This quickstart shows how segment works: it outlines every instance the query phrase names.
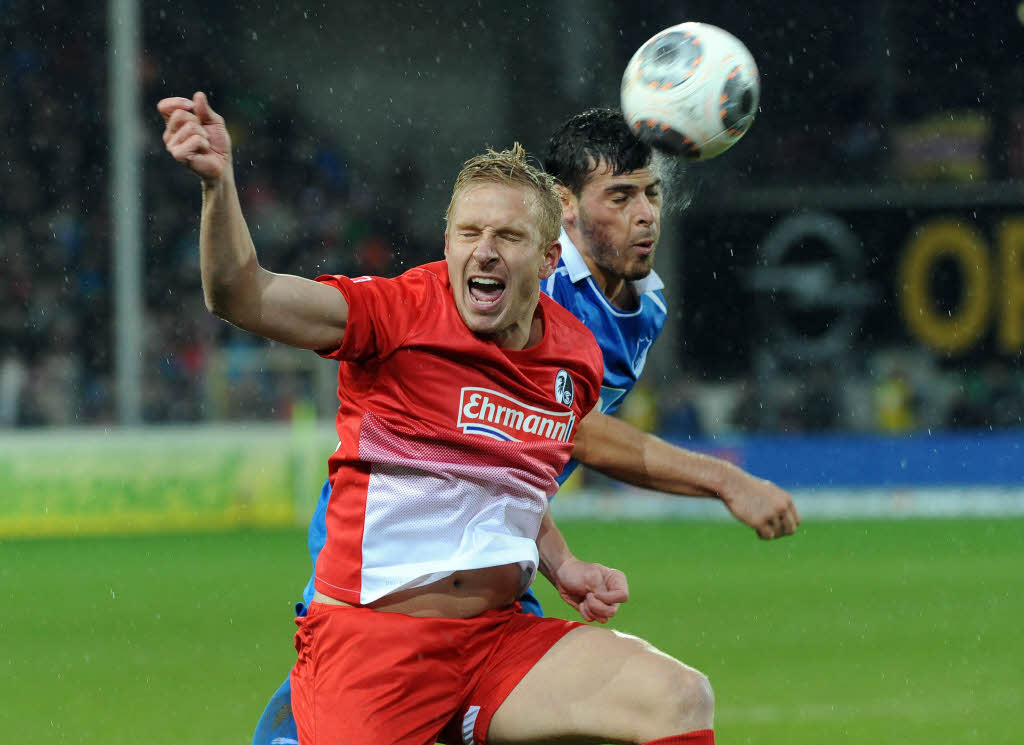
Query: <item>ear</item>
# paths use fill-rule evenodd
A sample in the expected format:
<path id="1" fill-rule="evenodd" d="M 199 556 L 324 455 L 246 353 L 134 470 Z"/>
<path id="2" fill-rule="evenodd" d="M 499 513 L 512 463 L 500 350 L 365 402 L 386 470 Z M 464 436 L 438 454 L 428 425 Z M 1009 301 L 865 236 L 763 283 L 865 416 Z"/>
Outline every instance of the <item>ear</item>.
<path id="1" fill-rule="evenodd" d="M 555 240 L 546 246 L 543 252 L 543 258 L 541 266 L 538 272 L 538 276 L 540 280 L 545 280 L 551 276 L 557 268 L 561 253 L 561 246 L 559 241 Z"/>
<path id="2" fill-rule="evenodd" d="M 568 188 L 557 183 L 555 187 L 559 194 L 562 208 L 562 220 L 564 225 L 571 225 L 575 224 L 578 208 L 578 199 Z"/>
<path id="3" fill-rule="evenodd" d="M 449 254 L 449 235 L 446 229 L 444 236 L 444 256 L 447 258 Z"/>

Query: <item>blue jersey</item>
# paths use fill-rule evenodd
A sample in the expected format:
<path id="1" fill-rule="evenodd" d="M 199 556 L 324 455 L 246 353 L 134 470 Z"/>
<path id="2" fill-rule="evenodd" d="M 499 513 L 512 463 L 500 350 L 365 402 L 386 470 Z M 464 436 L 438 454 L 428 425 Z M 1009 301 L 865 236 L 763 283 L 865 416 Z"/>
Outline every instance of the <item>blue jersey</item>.
<path id="1" fill-rule="evenodd" d="M 598 407 L 602 413 L 613 413 L 634 386 L 643 371 L 649 349 L 665 324 L 667 311 L 662 291 L 664 284 L 653 270 L 645 279 L 631 283 L 638 302 L 636 309 L 624 311 L 612 305 L 599 289 L 579 251 L 563 230 L 560 239 L 562 255 L 555 273 L 541 284 L 541 289 L 580 320 L 594 335 L 603 354 L 604 374 Z M 579 464 L 571 459 L 557 479 L 562 484 Z"/>
<path id="2" fill-rule="evenodd" d="M 594 335 L 603 354 L 604 368 L 601 396 L 597 405 L 602 413 L 613 413 L 634 386 L 642 373 L 649 349 L 663 328 L 667 314 L 660 278 L 652 271 L 646 278 L 631 283 L 639 304 L 634 310 L 624 311 L 611 305 L 594 282 L 590 271 L 575 245 L 563 230 L 560 237 L 562 255 L 555 273 L 541 284 L 541 289 L 579 319 Z M 253 741 L 254 745 L 289 745 L 297 742 L 294 721 L 290 713 L 290 683 L 286 679 L 268 705 L 259 723 Z M 308 544 L 314 567 L 319 553 L 326 541 L 325 515 L 331 491 L 329 482 L 325 481 L 308 531 Z M 543 616 L 540 604 L 529 589 L 520 602 L 525 612 Z M 311 576 L 303 594 L 303 602 L 296 606 L 296 613 L 303 616 L 314 594 L 314 582 Z M 557 479 L 561 485 L 579 464 L 570 459 Z"/>

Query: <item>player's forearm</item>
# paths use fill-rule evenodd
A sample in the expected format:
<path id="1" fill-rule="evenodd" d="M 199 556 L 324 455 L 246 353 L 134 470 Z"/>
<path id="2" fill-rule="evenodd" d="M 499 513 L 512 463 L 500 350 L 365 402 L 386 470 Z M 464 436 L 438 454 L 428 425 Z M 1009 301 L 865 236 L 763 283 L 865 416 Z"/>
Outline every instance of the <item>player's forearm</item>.
<path id="1" fill-rule="evenodd" d="M 722 494 L 730 471 L 734 466 L 724 460 L 675 446 L 649 433 L 642 433 L 638 440 L 645 483 L 639 485 L 651 489 L 684 496 L 718 497 Z"/>
<path id="2" fill-rule="evenodd" d="M 580 462 L 613 478 L 639 487 L 688 496 L 718 497 L 735 467 L 723 460 L 677 447 L 624 421 L 604 414 L 592 413 L 581 422 L 573 454 Z"/>
<path id="3" fill-rule="evenodd" d="M 544 516 L 537 539 L 539 558 L 539 572 L 545 576 L 553 585 L 557 586 L 556 579 L 558 570 L 565 561 L 573 557 L 566 541 L 554 521 L 549 508 Z"/>
<path id="4" fill-rule="evenodd" d="M 230 165 L 222 177 L 214 182 L 203 181 L 203 201 L 200 232 L 200 262 L 205 302 L 211 312 L 243 328 L 248 328 L 247 320 L 258 313 L 259 281 L 260 268 L 253 243 L 243 216 Z"/>

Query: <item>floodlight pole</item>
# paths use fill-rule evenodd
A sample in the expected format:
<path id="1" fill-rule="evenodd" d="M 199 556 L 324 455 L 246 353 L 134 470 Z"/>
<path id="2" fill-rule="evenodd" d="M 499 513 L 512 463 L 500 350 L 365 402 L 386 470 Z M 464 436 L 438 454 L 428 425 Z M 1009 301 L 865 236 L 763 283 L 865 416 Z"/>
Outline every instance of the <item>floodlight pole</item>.
<path id="1" fill-rule="evenodd" d="M 143 315 L 141 268 L 143 249 L 141 212 L 143 196 L 139 122 L 139 81 L 137 66 L 140 55 L 140 32 L 137 0 L 108 0 L 108 69 L 111 146 L 110 194 L 113 225 L 113 265 L 115 348 L 115 384 L 118 418 L 121 425 L 138 425 L 142 419 L 142 337 Z"/>

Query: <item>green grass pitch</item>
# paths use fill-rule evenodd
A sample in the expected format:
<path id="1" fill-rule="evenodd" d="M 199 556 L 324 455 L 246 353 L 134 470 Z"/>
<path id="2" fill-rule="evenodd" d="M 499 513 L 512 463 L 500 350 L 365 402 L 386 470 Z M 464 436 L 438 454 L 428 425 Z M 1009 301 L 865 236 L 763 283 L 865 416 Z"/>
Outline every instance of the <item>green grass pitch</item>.
<path id="1" fill-rule="evenodd" d="M 1024 740 L 1024 520 L 973 520 L 806 522 L 796 537 L 765 544 L 739 525 L 717 522 L 624 523 L 564 522 L 562 527 L 577 555 L 624 569 L 630 580 L 632 596 L 613 626 L 641 636 L 708 673 L 717 694 L 717 742 L 798 745 L 862 743 L 1011 745 Z M 247 743 L 266 699 L 287 673 L 293 659 L 291 605 L 310 572 L 301 531 L 27 541 L 0 542 L 0 729 L 21 745 L 76 743 L 151 745 Z M 537 587 L 549 614 L 572 616 L 541 579 Z"/>

